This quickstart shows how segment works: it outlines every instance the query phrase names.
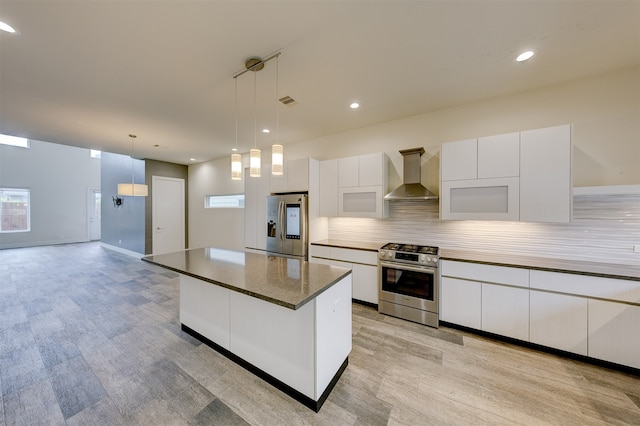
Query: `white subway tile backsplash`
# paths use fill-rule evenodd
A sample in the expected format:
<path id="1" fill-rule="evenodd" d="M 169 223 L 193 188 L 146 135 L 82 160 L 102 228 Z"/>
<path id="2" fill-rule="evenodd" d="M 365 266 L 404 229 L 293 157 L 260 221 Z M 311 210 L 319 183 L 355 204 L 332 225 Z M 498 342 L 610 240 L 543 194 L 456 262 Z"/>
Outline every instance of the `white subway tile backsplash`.
<path id="1" fill-rule="evenodd" d="M 566 224 L 553 224 L 493 221 L 439 221 L 438 202 L 395 202 L 390 204 L 390 218 L 383 219 L 330 218 L 329 223 L 329 238 L 380 243 L 397 242 L 433 245 L 454 249 L 474 249 L 502 253 L 635 265 L 640 263 L 640 254 L 634 253 L 633 246 L 640 243 L 640 194 L 612 195 L 606 194 L 600 195 L 574 195 L 573 222 Z"/>

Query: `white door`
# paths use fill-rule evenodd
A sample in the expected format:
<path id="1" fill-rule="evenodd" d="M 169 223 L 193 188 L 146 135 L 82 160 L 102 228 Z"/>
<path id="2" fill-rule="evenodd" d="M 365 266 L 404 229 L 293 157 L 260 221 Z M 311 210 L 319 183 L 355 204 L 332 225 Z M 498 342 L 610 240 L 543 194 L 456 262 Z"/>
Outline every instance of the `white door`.
<path id="1" fill-rule="evenodd" d="M 183 250 L 185 249 L 185 200 L 184 179 L 173 178 L 157 176 L 152 176 L 152 250 L 153 254 L 165 253 Z"/>
<path id="2" fill-rule="evenodd" d="M 88 194 L 88 204 L 87 202 L 88 209 L 87 213 L 88 223 L 88 231 L 89 241 L 101 240 L 101 194 L 100 190 L 93 189 L 89 189 Z"/>

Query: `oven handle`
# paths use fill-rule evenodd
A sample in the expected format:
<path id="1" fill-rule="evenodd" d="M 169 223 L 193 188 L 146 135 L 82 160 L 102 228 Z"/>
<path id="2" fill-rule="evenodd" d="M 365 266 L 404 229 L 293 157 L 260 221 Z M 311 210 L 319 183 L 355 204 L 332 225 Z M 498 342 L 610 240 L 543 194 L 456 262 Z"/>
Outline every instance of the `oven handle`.
<path id="1" fill-rule="evenodd" d="M 401 270 L 405 270 L 417 272 L 429 273 L 436 274 L 436 270 L 434 268 L 422 267 L 415 267 L 403 265 L 397 263 L 379 262 L 380 267 L 386 267 Z"/>

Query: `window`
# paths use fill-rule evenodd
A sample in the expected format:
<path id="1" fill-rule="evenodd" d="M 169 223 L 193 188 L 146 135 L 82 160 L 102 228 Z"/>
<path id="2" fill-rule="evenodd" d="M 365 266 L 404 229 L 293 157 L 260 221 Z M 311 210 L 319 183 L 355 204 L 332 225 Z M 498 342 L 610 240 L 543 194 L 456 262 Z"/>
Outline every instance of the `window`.
<path id="1" fill-rule="evenodd" d="M 18 189 L 0 188 L 0 232 L 26 232 L 30 231 L 30 191 L 26 189 Z"/>
<path id="2" fill-rule="evenodd" d="M 0 134 L 0 144 L 4 145 L 15 146 L 25 148 L 29 148 L 29 143 L 28 139 L 24 138 L 18 137 L 2 134 Z"/>
<path id="3" fill-rule="evenodd" d="M 90 152 L 90 157 L 93 158 L 101 158 L 101 152 L 102 151 L 98 150 L 91 149 Z"/>
<path id="4" fill-rule="evenodd" d="M 205 196 L 205 208 L 244 208 L 244 194 L 234 194 L 230 195 L 209 195 Z"/>

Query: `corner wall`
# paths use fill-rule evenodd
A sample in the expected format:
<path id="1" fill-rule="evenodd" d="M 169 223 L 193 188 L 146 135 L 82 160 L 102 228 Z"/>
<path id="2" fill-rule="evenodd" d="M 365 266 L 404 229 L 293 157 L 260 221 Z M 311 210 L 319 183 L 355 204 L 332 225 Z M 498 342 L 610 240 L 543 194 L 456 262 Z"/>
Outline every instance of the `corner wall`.
<path id="1" fill-rule="evenodd" d="M 0 248 L 12 248 L 65 243 L 84 242 L 89 240 L 88 227 L 88 189 L 100 189 L 101 185 L 100 168 L 102 160 L 90 157 L 90 150 L 40 141 L 30 140 L 30 148 L 23 148 L 0 145 L 0 187 L 9 188 L 30 188 L 31 232 L 5 233 L 0 234 Z"/>
<path id="2" fill-rule="evenodd" d="M 145 254 L 145 207 L 146 197 L 139 197 L 127 196 L 121 197 L 123 201 L 121 206 L 115 207 L 112 198 L 117 195 L 117 184 L 131 182 L 132 164 L 132 157 L 103 152 L 101 162 L 102 217 L 101 238 L 102 243 L 121 249 L 142 254 Z M 133 160 L 134 178 L 136 183 L 145 183 L 145 164 L 143 160 Z"/>

